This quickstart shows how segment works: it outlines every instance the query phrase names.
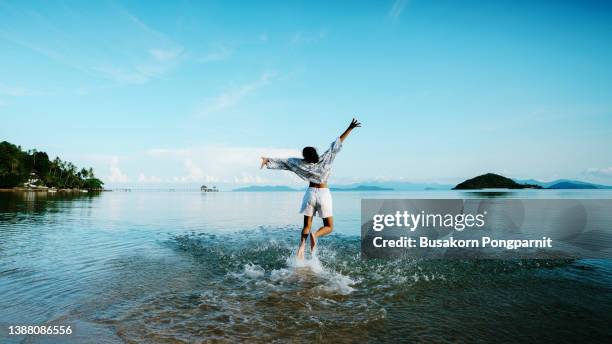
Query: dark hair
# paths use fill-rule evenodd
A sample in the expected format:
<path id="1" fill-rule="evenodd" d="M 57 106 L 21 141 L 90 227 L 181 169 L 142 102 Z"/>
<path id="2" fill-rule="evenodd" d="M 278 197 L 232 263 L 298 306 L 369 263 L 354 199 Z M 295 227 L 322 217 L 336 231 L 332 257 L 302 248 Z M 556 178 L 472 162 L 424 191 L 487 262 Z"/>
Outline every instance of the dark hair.
<path id="1" fill-rule="evenodd" d="M 316 148 L 312 147 L 306 147 L 304 148 L 303 149 L 303 157 L 306 162 L 311 163 L 318 163 L 319 161 L 319 156 L 316 150 Z"/>

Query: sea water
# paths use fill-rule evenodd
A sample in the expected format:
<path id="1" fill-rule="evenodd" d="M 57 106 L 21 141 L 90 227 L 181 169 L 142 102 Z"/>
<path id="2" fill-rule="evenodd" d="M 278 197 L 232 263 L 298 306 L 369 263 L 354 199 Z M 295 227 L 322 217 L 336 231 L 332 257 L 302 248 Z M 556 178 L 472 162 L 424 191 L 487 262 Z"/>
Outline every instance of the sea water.
<path id="1" fill-rule="evenodd" d="M 464 192 L 454 191 L 334 193 L 335 233 L 319 240 L 318 254 L 300 262 L 295 257 L 302 219 L 298 209 L 302 195 L 298 192 L 254 193 L 222 192 L 217 193 L 138 191 L 69 196 L 60 194 L 0 193 L 0 343 L 54 343 L 187 342 L 214 340 L 222 342 L 319 341 L 348 342 L 377 341 L 432 341 L 471 342 L 485 340 L 503 342 L 530 341 L 602 341 L 612 336 L 612 264 L 607 260 L 425 261 L 365 261 L 360 259 L 360 198 L 455 198 L 478 197 L 541 198 L 612 198 L 610 190 L 526 190 L 513 192 Z M 74 330 L 71 336 L 9 336 L 7 327 L 18 325 L 71 325 Z"/>

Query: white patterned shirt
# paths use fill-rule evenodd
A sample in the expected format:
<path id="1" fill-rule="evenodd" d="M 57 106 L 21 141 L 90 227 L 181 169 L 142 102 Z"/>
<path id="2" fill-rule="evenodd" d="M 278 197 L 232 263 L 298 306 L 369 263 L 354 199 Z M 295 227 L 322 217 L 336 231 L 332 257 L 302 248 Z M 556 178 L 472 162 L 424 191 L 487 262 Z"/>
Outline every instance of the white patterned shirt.
<path id="1" fill-rule="evenodd" d="M 319 158 L 319 162 L 315 163 L 310 163 L 300 158 L 294 158 L 282 159 L 270 158 L 266 164 L 266 168 L 271 169 L 289 170 L 297 174 L 301 178 L 309 182 L 321 184 L 326 183 L 331 171 L 331 165 L 336 155 L 342 147 L 342 141 L 338 137 L 331 145 L 329 149 L 322 154 Z"/>

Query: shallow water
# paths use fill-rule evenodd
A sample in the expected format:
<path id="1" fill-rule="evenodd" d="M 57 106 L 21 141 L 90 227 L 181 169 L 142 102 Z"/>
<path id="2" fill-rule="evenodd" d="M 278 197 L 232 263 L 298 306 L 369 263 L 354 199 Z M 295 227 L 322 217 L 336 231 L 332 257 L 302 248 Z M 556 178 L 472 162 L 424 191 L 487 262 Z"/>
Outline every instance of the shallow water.
<path id="1" fill-rule="evenodd" d="M 603 340 L 612 338 L 612 263 L 608 260 L 547 261 L 363 261 L 359 259 L 359 207 L 361 198 L 525 197 L 536 198 L 612 198 L 611 191 L 543 191 L 529 190 L 506 193 L 466 193 L 449 191 L 362 193 L 334 193 L 335 233 L 320 240 L 319 254 L 302 263 L 293 260 L 302 218 L 297 212 L 302 194 L 290 193 L 110 192 L 97 195 L 73 196 L 0 193 L 0 343 L 76 342 L 134 342 L 173 343 L 217 340 L 223 342 L 398 341 L 472 342 L 477 341 L 517 342 L 550 341 L 566 342 Z M 8 336 L 8 325 L 73 325 L 72 337 Z"/>

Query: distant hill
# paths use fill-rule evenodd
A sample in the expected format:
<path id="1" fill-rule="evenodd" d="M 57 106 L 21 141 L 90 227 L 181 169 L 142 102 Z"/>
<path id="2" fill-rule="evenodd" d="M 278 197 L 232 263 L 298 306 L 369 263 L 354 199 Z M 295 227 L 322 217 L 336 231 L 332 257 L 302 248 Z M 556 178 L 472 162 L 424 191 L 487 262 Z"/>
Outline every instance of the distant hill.
<path id="1" fill-rule="evenodd" d="M 568 182 L 562 182 L 556 183 L 546 188 L 551 189 L 598 189 L 597 185 L 585 183 L 577 183 L 566 181 Z"/>
<path id="2" fill-rule="evenodd" d="M 330 190 L 333 191 L 390 191 L 394 189 L 390 188 L 386 188 L 377 186 L 367 185 L 357 185 L 359 186 L 349 187 L 331 187 Z"/>
<path id="3" fill-rule="evenodd" d="M 590 183 L 576 180 L 562 179 L 555 180 L 550 182 L 542 182 L 537 180 L 531 179 L 526 180 L 515 180 L 519 183 L 525 183 L 539 185 L 544 188 L 555 189 L 612 189 L 612 186 L 597 184 Z"/>
<path id="4" fill-rule="evenodd" d="M 286 186 L 248 186 L 234 189 L 231 191 L 240 192 L 283 192 L 300 191 L 305 189 L 296 189 Z M 377 186 L 367 185 L 352 185 L 348 186 L 331 187 L 330 191 L 390 191 L 394 189 L 390 188 L 386 188 Z"/>
<path id="5" fill-rule="evenodd" d="M 532 188 L 541 189 L 542 187 L 538 185 L 530 184 L 520 184 L 509 178 L 496 174 L 491 173 L 487 173 L 465 181 L 459 184 L 452 189 L 457 190 L 484 189 L 519 189 Z"/>
<path id="6" fill-rule="evenodd" d="M 234 189 L 231 191 L 238 192 L 282 192 L 299 191 L 299 190 L 291 188 L 287 186 L 246 186 L 248 187 L 243 187 Z"/>
<path id="7" fill-rule="evenodd" d="M 550 182 L 541 182 L 533 179 L 521 180 L 513 180 L 497 174 L 489 173 L 465 181 L 455 186 L 442 184 L 430 183 L 414 183 L 398 181 L 377 181 L 334 186 L 330 187 L 330 191 L 397 191 L 448 190 L 453 189 L 458 190 L 481 189 L 497 188 L 504 189 L 519 189 L 532 188 L 539 189 L 543 188 L 552 189 L 612 189 L 610 186 L 594 184 L 573 180 L 562 179 Z M 294 188 L 287 186 L 263 186 L 256 185 L 243 187 L 233 189 L 232 191 L 241 192 L 292 192 L 305 190 L 305 188 Z"/>
<path id="8" fill-rule="evenodd" d="M 391 189 L 395 191 L 411 191 L 434 190 L 449 190 L 454 186 L 449 184 L 427 183 L 418 183 L 399 181 L 385 181 L 375 180 L 373 181 L 366 181 L 359 183 L 350 184 L 339 186 L 337 187 L 342 188 L 355 188 L 360 186 L 379 187 L 385 189 Z"/>

